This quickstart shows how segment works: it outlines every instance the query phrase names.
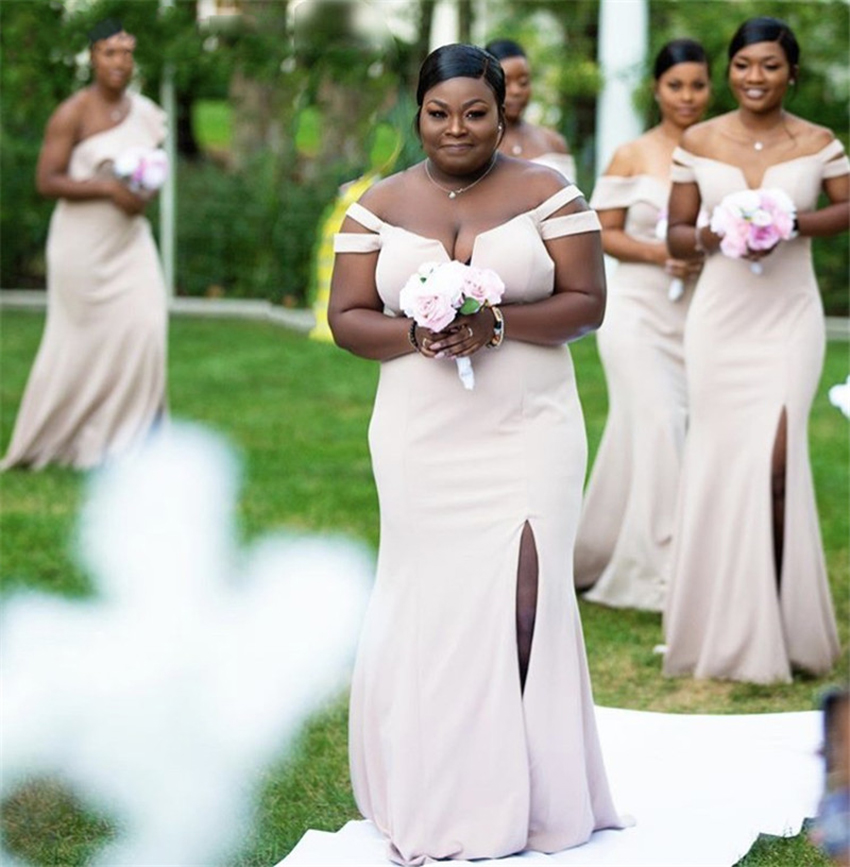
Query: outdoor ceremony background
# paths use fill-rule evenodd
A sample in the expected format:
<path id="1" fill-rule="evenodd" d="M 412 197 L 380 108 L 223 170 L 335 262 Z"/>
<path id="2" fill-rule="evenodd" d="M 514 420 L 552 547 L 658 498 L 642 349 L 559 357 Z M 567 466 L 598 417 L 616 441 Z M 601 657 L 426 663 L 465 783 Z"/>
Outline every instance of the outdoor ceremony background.
<path id="1" fill-rule="evenodd" d="M 422 158 L 412 125 L 416 74 L 431 42 L 437 0 L 368 3 L 345 0 L 246 0 L 218 5 L 241 14 L 213 16 L 199 22 L 197 0 L 177 0 L 167 9 L 164 0 L 4 0 L 0 7 L 0 45 L 2 52 L 0 123 L 0 228 L 3 240 L 0 279 L 3 290 L 44 287 L 44 244 L 52 203 L 36 195 L 34 170 L 46 120 L 58 103 L 84 82 L 86 33 L 93 22 L 107 15 L 118 16 L 137 37 L 138 80 L 144 92 L 158 100 L 165 67 L 171 68 L 175 89 L 178 162 L 175 291 L 177 295 L 264 299 L 290 307 L 309 306 L 314 290 L 313 262 L 319 226 L 339 187 L 374 167 L 390 173 Z M 579 185 L 589 197 L 600 166 L 594 165 L 597 98 L 605 78 L 597 62 L 598 0 L 457 0 L 460 39 L 479 41 L 506 34 L 526 45 L 534 71 L 534 90 L 541 121 L 564 133 L 577 159 Z M 844 2 L 755 2 L 751 0 L 650 0 L 648 62 L 670 37 L 690 36 L 702 40 L 713 62 L 712 115 L 734 106 L 725 81 L 727 44 L 738 23 L 755 14 L 781 15 L 794 27 L 802 47 L 801 73 L 787 109 L 827 126 L 848 144 L 848 4 Z M 841 238 L 814 241 L 816 263 L 828 315 L 847 315 L 848 244 Z M 635 101 L 648 126 L 657 120 L 646 67 L 638 77 Z M 156 206 L 149 212 L 156 227 Z"/>
<path id="2" fill-rule="evenodd" d="M 93 19 L 116 13 L 139 38 L 137 60 L 144 91 L 157 100 L 164 63 L 173 64 L 179 109 L 177 293 L 202 297 L 261 298 L 296 307 L 308 304 L 318 224 L 340 185 L 398 152 L 396 169 L 421 157 L 413 132 L 410 92 L 427 45 L 430 1 L 408 3 L 417 39 L 371 48 L 348 38 L 344 3 L 302 29 L 293 46 L 282 1 L 241 4 L 252 17 L 222 22 L 217 34 L 197 26 L 193 1 L 160 14 L 156 0 L 76 4 L 70 17 L 52 0 L 1 0 L 0 285 L 6 289 L 43 287 L 43 247 L 52 204 L 34 194 L 34 168 L 46 118 L 75 85 L 75 58 Z M 233 441 L 244 459 L 245 485 L 239 500 L 239 530 L 246 541 L 283 527 L 339 531 L 377 545 L 377 505 L 365 437 L 378 366 L 270 323 L 174 317 L 170 327 L 169 396 L 172 414 L 208 425 Z M 845 654 L 828 678 L 801 678 L 779 687 L 662 678 L 653 645 L 661 640 L 659 615 L 580 604 L 596 701 L 602 705 L 669 712 L 756 713 L 813 709 L 827 686 L 847 682 L 850 600 L 848 581 L 848 425 L 827 399 L 828 388 L 848 373 L 848 343 L 831 342 L 810 425 L 813 470 L 830 577 Z M 702 39 L 714 58 L 715 113 L 733 106 L 724 83 L 726 45 L 737 24 L 752 14 L 782 14 L 797 31 L 803 50 L 803 74 L 789 109 L 832 128 L 848 142 L 847 3 L 650 1 L 650 57 L 668 37 L 687 35 Z M 547 122 L 565 133 L 578 160 L 580 184 L 589 195 L 593 185 L 595 99 L 602 80 L 595 59 L 598 4 L 589 0 L 493 2 L 487 3 L 488 35 L 510 34 L 527 45 L 537 72 L 535 89 Z M 284 755 L 265 774 L 254 828 L 226 864 L 271 867 L 311 828 L 335 829 L 357 815 L 347 778 L 346 699 L 343 695 L 309 724 L 294 755 Z M 86 478 L 70 470 L 50 468 L 42 472 L 3 474 L 0 525 L 3 593 L 29 588 L 81 599 L 91 593 L 90 579 L 74 560 L 72 538 Z M 15 853 L 42 864 L 81 865 L 116 830 L 115 817 L 84 812 L 70 793 L 48 780 L 25 790 L 1 805 L 6 840 Z M 2 310 L 0 409 L 2 442 L 6 444 L 43 325 L 43 314 Z M 607 413 L 605 385 L 592 335 L 572 346 L 592 457 Z M 831 315 L 847 314 L 847 235 L 816 243 L 818 274 Z M 811 867 L 827 863 L 800 837 L 760 841 L 740 867 Z M 647 89 L 638 98 L 649 125 L 654 117 Z M 460 2 L 468 13 L 483 5 Z"/>

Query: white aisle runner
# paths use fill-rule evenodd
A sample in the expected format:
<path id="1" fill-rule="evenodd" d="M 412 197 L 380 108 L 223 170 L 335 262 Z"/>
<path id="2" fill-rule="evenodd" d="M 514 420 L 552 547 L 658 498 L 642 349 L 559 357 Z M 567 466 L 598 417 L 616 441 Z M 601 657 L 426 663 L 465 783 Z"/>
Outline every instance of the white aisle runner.
<path id="1" fill-rule="evenodd" d="M 537 864 L 564 867 L 729 867 L 741 859 L 760 833 L 789 836 L 799 833 L 803 819 L 814 816 L 823 781 L 822 763 L 817 753 L 821 744 L 821 714 L 817 712 L 752 715 L 703 715 L 665 714 L 597 707 L 597 720 L 610 783 L 618 810 L 634 818 L 635 825 L 622 831 L 598 831 L 587 844 L 552 855 L 528 853 L 496 860 L 445 862 L 449 865 L 471 864 L 475 867 Z M 386 845 L 370 821 L 352 821 L 335 833 L 310 830 L 277 867 L 384 867 L 393 863 L 386 859 Z"/>

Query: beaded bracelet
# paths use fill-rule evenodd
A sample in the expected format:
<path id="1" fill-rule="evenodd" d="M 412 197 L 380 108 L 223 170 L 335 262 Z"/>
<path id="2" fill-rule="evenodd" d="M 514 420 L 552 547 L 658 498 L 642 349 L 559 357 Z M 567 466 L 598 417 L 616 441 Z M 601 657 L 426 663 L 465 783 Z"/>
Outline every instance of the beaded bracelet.
<path id="1" fill-rule="evenodd" d="M 490 308 L 494 317 L 494 328 L 493 337 L 485 344 L 487 348 L 497 349 L 502 344 L 505 335 L 504 318 L 502 313 L 498 306 L 491 306 Z"/>
<path id="2" fill-rule="evenodd" d="M 412 320 L 408 332 L 408 339 L 411 345 L 416 352 L 421 352 L 421 347 L 417 339 L 415 334 L 416 324 L 415 320 Z"/>

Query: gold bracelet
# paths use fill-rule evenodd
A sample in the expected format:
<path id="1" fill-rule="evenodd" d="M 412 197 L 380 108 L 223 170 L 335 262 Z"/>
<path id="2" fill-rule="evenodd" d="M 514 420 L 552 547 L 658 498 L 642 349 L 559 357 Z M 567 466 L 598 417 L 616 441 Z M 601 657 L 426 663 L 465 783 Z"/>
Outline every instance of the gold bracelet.
<path id="1" fill-rule="evenodd" d="M 497 349 L 502 344 L 505 335 L 504 318 L 502 313 L 498 306 L 491 306 L 490 308 L 494 318 L 494 326 L 493 337 L 485 344 L 487 348 Z"/>

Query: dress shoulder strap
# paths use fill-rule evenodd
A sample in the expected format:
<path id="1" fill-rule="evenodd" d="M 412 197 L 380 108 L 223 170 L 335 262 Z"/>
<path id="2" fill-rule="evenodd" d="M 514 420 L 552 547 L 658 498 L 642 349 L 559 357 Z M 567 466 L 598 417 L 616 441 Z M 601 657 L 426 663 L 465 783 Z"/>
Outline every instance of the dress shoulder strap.
<path id="1" fill-rule="evenodd" d="M 545 200 L 533 210 L 533 212 L 537 221 L 543 221 L 550 215 L 570 202 L 582 195 L 581 191 L 573 184 L 569 184 Z"/>
<path id="2" fill-rule="evenodd" d="M 607 175 L 602 175 L 596 181 L 589 204 L 593 209 L 598 210 L 628 208 L 645 198 L 648 192 L 647 185 L 653 180 L 644 175 L 625 176 Z"/>
<path id="3" fill-rule="evenodd" d="M 696 179 L 695 169 L 696 157 L 682 147 L 678 146 L 674 149 L 673 156 L 673 163 L 671 167 L 671 181 L 674 183 L 693 183 Z"/>
<path id="4" fill-rule="evenodd" d="M 842 141 L 835 139 L 822 150 L 820 155 L 824 163 L 823 170 L 823 178 L 827 179 L 841 176 L 850 173 L 850 163 L 844 149 Z"/>
<path id="5" fill-rule="evenodd" d="M 372 212 L 358 202 L 354 202 L 347 209 L 346 214 L 361 225 L 370 230 L 376 232 L 380 231 L 383 225 L 383 221 Z"/>
<path id="6" fill-rule="evenodd" d="M 541 237 L 545 240 L 591 231 L 600 231 L 601 227 L 595 211 L 582 211 L 564 216 L 546 219 L 550 215 L 582 195 L 581 191 L 573 184 L 569 184 L 547 199 L 536 208 L 533 212 L 537 220 Z"/>
<path id="7" fill-rule="evenodd" d="M 553 218 L 540 223 L 540 233 L 543 240 L 553 239 L 570 235 L 596 231 L 601 232 L 601 225 L 595 211 L 587 210 L 564 216 Z"/>
<path id="8" fill-rule="evenodd" d="M 383 221 L 365 207 L 356 202 L 351 204 L 345 214 L 370 231 L 368 234 L 351 232 L 344 233 L 340 232 L 334 235 L 334 253 L 366 253 L 380 250 L 382 245 L 380 230 L 383 225 Z"/>

